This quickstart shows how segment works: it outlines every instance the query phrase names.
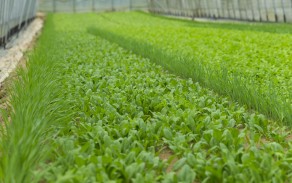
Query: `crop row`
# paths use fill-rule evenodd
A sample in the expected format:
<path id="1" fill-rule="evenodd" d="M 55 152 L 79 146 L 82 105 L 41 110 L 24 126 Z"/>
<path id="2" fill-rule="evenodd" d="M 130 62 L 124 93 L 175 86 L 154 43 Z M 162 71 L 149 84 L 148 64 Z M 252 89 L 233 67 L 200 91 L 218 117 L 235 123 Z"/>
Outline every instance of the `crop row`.
<path id="1" fill-rule="evenodd" d="M 242 25 L 234 25 L 234 29 L 224 28 L 224 24 L 216 27 L 215 24 L 203 24 L 206 26 L 197 26 L 201 23 L 192 23 L 184 21 L 170 20 L 151 16 L 143 13 L 132 12 L 130 13 L 112 13 L 102 14 L 94 17 L 99 20 L 97 20 L 94 28 L 89 29 L 93 33 L 105 37 L 110 40 L 118 43 L 122 46 L 135 52 L 155 60 L 168 69 L 187 77 L 190 77 L 221 94 L 227 95 L 239 102 L 268 115 L 283 121 L 288 124 L 292 121 L 291 93 L 292 89 L 291 60 L 292 56 L 290 51 L 292 47 L 291 41 L 292 37 L 290 33 L 267 32 L 266 27 L 260 32 L 260 25 L 247 25 L 251 30 L 242 30 Z M 235 28 L 239 26 L 239 31 Z M 279 25 L 278 29 L 283 28 Z"/>
<path id="2" fill-rule="evenodd" d="M 31 56 L 27 71 L 23 70 L 12 91 L 11 102 L 10 120 L 3 135 L 8 138 L 2 138 L 0 149 L 2 158 L 0 180 L 5 182 L 168 182 L 283 182 L 292 180 L 292 157 L 290 136 L 286 129 L 270 121 L 263 115 L 249 112 L 243 107 L 217 95 L 189 79 L 182 79 L 169 73 L 149 60 L 133 54 L 114 44 L 88 33 L 86 28 L 97 23 L 84 15 L 57 14 L 48 17 L 44 32 L 35 51 Z"/>

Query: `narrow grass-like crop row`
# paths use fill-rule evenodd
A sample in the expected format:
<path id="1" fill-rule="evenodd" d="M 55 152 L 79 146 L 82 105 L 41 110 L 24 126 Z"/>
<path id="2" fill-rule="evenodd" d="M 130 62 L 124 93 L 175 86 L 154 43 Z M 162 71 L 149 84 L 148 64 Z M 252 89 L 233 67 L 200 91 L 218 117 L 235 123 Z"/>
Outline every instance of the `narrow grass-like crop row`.
<path id="1" fill-rule="evenodd" d="M 216 24 L 204 24 L 204 26 L 195 26 L 201 23 L 187 23 L 184 21 L 169 20 L 140 13 L 135 12 L 133 13 L 109 13 L 96 16 L 96 26 L 89 29 L 91 33 L 104 37 L 119 44 L 124 47 L 149 58 L 159 63 L 168 69 L 183 76 L 190 77 L 221 94 L 227 95 L 239 102 L 279 120 L 284 122 L 290 125 L 292 119 L 291 94 L 292 89 L 291 60 L 292 56 L 290 52 L 292 36 L 289 32 L 278 34 L 276 30 L 269 32 L 266 27 L 259 25 L 247 25 L 251 30 L 246 30 L 242 29 L 242 25 L 235 25 L 233 30 L 226 28 L 223 25 L 215 27 Z M 239 26 L 239 30 L 235 29 Z"/>
<path id="2" fill-rule="evenodd" d="M 29 61 L 26 68 L 21 68 L 17 71 L 17 75 L 8 91 L 9 97 L 7 102 L 9 107 L 8 111 L 1 111 L 0 136 L 0 182 L 9 183 L 38 182 L 38 176 L 32 172 L 38 168 L 38 163 L 46 160 L 47 155 L 51 153 L 49 142 L 54 130 L 61 127 L 71 119 L 70 110 L 71 106 L 63 98 L 59 81 L 60 71 L 62 67 L 60 60 L 62 52 L 61 48 L 55 46 L 54 41 L 56 37 L 53 33 L 54 28 L 51 17 L 46 22 L 44 31 L 41 37 L 38 41 L 37 47 L 34 52 L 28 55 Z"/>
<path id="3" fill-rule="evenodd" d="M 271 121 L 261 114 L 248 112 L 245 108 L 215 94 L 189 79 L 182 79 L 169 73 L 149 60 L 133 54 L 114 44 L 88 33 L 86 28 L 97 23 L 87 18 L 90 14 L 71 15 L 67 14 L 57 14 L 48 17 L 44 32 L 39 41 L 36 49 L 30 58 L 28 69 L 21 72 L 12 89 L 10 117 L 6 120 L 7 126 L 2 134 L 0 150 L 1 162 L 0 181 L 5 182 L 142 182 L 272 182 L 289 182 L 292 178 L 292 156 L 290 134 L 286 129 Z"/>

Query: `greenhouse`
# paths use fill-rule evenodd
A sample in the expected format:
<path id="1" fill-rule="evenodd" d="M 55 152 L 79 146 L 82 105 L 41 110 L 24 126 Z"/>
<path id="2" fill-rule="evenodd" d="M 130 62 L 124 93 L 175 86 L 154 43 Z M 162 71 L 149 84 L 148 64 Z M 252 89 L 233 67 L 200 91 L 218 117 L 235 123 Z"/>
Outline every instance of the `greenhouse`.
<path id="1" fill-rule="evenodd" d="M 116 183 L 152 183 L 156 182 L 171 183 L 229 183 L 292 182 L 292 0 L 0 0 L 0 183 Z"/>

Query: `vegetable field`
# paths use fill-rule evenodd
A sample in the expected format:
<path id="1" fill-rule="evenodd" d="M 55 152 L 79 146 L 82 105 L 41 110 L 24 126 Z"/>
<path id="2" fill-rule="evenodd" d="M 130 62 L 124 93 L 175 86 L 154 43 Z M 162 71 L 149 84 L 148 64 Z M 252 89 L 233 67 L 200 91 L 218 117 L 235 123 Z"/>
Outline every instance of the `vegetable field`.
<path id="1" fill-rule="evenodd" d="M 99 16 L 98 25 L 89 29 L 91 32 L 104 37 L 138 53 L 148 57 L 178 74 L 193 79 L 223 95 L 227 95 L 238 102 L 287 124 L 292 121 L 292 109 L 291 105 L 292 97 L 291 93 L 292 89 L 292 64 L 291 60 L 292 56 L 290 51 L 292 47 L 291 40 L 291 25 L 281 25 L 278 27 L 274 25 L 240 24 L 193 23 L 188 21 L 180 21 L 150 16 L 142 13 L 117 13 L 113 14 L 103 14 Z"/>
<path id="2" fill-rule="evenodd" d="M 1 131 L 0 158 L 0 182 L 127 182 L 147 183 L 158 182 L 243 182 L 292 182 L 292 148 L 290 128 L 282 124 L 290 125 L 291 97 L 291 35 L 289 31 L 289 25 L 283 26 L 282 33 L 270 28 L 278 25 L 236 25 L 239 30 L 230 30 L 228 25 L 193 23 L 155 17 L 142 13 L 126 13 L 82 14 L 62 14 L 48 15 L 44 30 L 33 52 L 28 55 L 29 61 L 26 69 L 20 69 L 18 77 L 10 86 L 9 110 L 2 113 L 3 123 Z"/>

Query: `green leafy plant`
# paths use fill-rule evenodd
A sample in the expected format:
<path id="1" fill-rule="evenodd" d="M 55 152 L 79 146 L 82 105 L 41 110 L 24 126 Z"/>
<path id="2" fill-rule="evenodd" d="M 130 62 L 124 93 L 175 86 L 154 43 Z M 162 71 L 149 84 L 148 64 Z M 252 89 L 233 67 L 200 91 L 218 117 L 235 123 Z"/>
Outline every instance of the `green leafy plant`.
<path id="1" fill-rule="evenodd" d="M 233 24 L 234 29 L 230 29 L 230 25 L 220 24 L 210 24 L 192 23 L 184 21 L 179 21 L 150 16 L 144 13 L 135 13 L 119 13 L 103 14 L 95 17 L 100 21 L 96 21 L 97 26 L 89 28 L 89 32 L 117 43 L 125 48 L 150 59 L 163 66 L 169 70 L 184 77 L 191 78 L 203 85 L 223 95 L 229 96 L 234 100 L 266 115 L 283 122 L 288 126 L 292 120 L 291 94 L 292 88 L 290 54 L 288 50 L 291 48 L 290 40 L 291 38 L 290 34 L 277 34 L 277 30 L 281 30 L 282 25 L 274 25 L 273 29 L 270 25 L 255 24 L 247 25 L 248 30 L 242 31 L 243 24 Z M 273 33 L 269 32 L 267 27 L 270 27 Z"/>

